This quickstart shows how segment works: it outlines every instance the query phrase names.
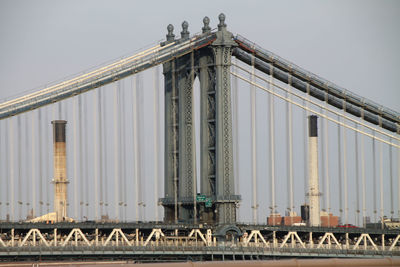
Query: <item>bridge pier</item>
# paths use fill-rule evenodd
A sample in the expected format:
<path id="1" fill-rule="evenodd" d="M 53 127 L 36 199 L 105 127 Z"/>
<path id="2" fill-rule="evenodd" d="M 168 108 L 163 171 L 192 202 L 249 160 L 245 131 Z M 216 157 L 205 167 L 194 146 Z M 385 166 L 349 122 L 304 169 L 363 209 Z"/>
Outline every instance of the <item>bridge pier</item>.
<path id="1" fill-rule="evenodd" d="M 195 222 L 214 224 L 229 224 L 236 223 L 236 205 L 240 198 L 234 191 L 231 99 L 230 72 L 232 49 L 237 45 L 233 40 L 232 34 L 226 30 L 225 17 L 222 13 L 219 18 L 218 30 L 212 43 L 177 59 L 164 63 L 163 70 L 165 81 L 165 196 L 161 201 L 165 210 L 164 221 L 169 222 Z M 193 84 L 196 77 L 200 80 L 201 112 L 200 137 L 200 191 L 196 187 L 197 183 L 195 155 L 195 140 L 193 112 Z M 174 42 L 185 42 L 189 37 L 188 24 L 184 21 L 180 40 L 175 40 L 172 25 L 168 26 L 167 43 Z M 206 16 L 204 21 L 203 33 L 210 32 L 209 20 Z M 201 201 L 197 201 L 197 194 L 202 196 Z"/>

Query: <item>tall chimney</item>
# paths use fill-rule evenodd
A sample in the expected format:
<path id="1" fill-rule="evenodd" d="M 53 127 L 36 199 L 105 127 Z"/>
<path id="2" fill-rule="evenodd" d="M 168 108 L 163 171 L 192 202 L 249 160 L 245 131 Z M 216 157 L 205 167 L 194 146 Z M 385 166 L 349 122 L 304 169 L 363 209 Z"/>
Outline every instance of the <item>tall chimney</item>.
<path id="1" fill-rule="evenodd" d="M 67 122 L 63 120 L 56 120 L 52 122 L 53 126 L 53 130 L 54 168 L 54 178 L 52 181 L 54 185 L 54 210 L 56 214 L 56 222 L 64 221 L 67 217 L 67 184 L 69 183 L 66 176 L 66 132 L 65 130 Z"/>
<path id="2" fill-rule="evenodd" d="M 319 188 L 318 165 L 318 135 L 317 120 L 317 116 L 311 115 L 309 118 L 309 145 L 308 143 L 309 151 L 309 190 L 308 194 L 309 198 L 309 226 L 320 226 L 320 195 Z"/>

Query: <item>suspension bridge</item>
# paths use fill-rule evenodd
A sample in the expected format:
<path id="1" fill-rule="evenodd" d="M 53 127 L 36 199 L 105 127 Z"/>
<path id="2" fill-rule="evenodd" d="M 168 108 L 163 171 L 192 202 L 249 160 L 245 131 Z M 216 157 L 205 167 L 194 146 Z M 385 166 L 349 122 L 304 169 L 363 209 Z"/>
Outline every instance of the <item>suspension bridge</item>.
<path id="1" fill-rule="evenodd" d="M 280 57 L 245 38 L 228 31 L 224 16 L 220 14 L 217 28 L 211 29 L 209 17 L 205 17 L 201 33 L 190 36 L 187 22 L 183 22 L 179 38 L 174 35 L 174 26 L 168 25 L 165 41 L 118 60 L 75 77 L 17 97 L 3 100 L 0 106 L 0 255 L 3 260 L 39 259 L 133 259 L 139 261 L 214 260 L 236 260 L 299 257 L 309 258 L 322 257 L 365 258 L 400 257 L 400 114 L 342 88 Z"/>

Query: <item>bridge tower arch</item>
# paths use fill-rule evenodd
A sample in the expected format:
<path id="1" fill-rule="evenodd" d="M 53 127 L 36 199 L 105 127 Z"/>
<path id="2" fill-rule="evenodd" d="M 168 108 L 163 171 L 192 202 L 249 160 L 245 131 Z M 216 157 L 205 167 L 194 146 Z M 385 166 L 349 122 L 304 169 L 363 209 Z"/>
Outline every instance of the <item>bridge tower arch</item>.
<path id="1" fill-rule="evenodd" d="M 218 224 L 231 224 L 236 222 L 236 205 L 240 198 L 234 191 L 232 125 L 230 70 L 232 50 L 237 44 L 233 40 L 233 35 L 226 30 L 225 14 L 220 14 L 219 19 L 218 30 L 212 43 L 163 64 L 165 95 L 165 195 L 162 201 L 165 213 L 164 222 L 188 222 Z M 193 84 L 196 77 L 200 79 L 200 177 L 196 177 L 195 154 L 195 149 Z M 175 40 L 172 25 L 168 25 L 167 44 L 171 42 L 183 42 L 189 39 L 188 25 L 186 21 L 182 25 L 181 39 Z M 196 201 L 196 191 L 197 178 L 201 179 L 199 194 L 207 199 L 206 203 L 202 200 Z M 208 17 L 204 17 L 203 33 L 209 33 L 211 30 Z"/>

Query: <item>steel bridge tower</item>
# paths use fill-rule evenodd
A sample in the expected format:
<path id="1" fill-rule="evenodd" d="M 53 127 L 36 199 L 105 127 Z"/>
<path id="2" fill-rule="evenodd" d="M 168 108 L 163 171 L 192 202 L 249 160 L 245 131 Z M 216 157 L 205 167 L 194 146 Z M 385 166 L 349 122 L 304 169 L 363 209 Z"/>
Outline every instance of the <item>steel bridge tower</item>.
<path id="1" fill-rule="evenodd" d="M 224 14 L 219 14 L 218 30 L 215 34 L 215 39 L 210 43 L 181 57 L 174 59 L 163 64 L 163 72 L 165 79 L 165 197 L 161 200 L 165 210 L 164 222 L 175 222 L 179 221 L 199 223 L 224 224 L 236 223 L 236 206 L 241 197 L 234 192 L 232 126 L 230 70 L 232 50 L 237 45 L 233 40 L 233 34 L 226 30 L 225 18 Z M 200 182 L 200 191 L 196 187 L 197 183 L 196 170 L 195 147 L 193 83 L 197 77 L 200 82 Z M 168 25 L 167 44 L 173 42 L 181 42 L 189 39 L 188 22 L 182 22 L 181 40 L 175 40 L 172 25 Z M 205 16 L 204 21 L 203 33 L 208 33 L 212 30 L 209 26 L 209 18 Z M 208 203 L 200 202 L 195 199 L 198 194 L 206 197 Z"/>

